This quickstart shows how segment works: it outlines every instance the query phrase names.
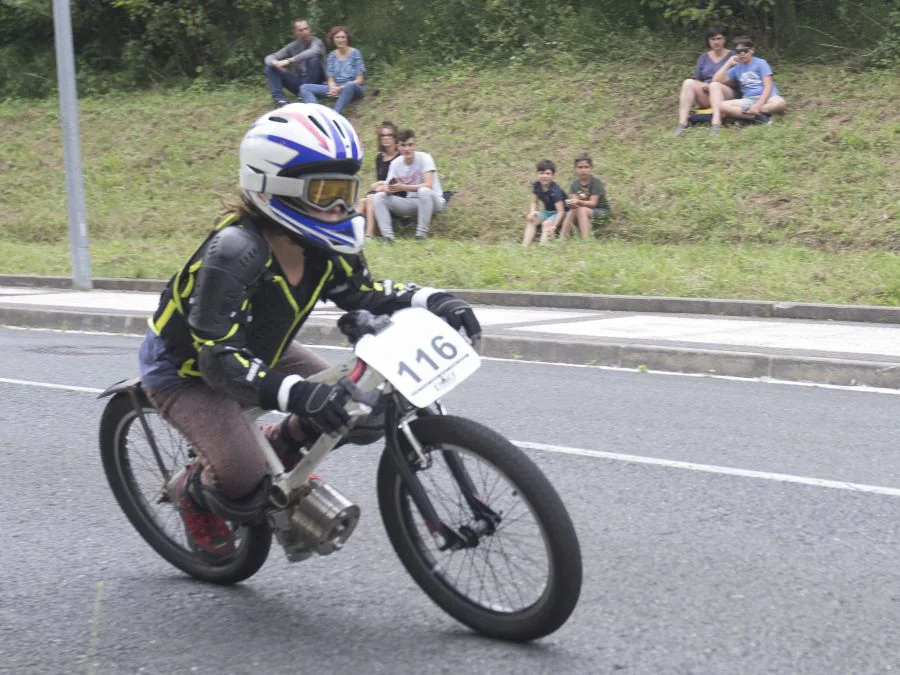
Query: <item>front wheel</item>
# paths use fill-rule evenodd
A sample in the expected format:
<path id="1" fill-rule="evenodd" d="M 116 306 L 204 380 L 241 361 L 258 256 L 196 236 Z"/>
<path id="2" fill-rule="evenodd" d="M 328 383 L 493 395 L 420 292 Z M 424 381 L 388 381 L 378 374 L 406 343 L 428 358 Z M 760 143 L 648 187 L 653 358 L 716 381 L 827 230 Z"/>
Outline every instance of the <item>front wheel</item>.
<path id="1" fill-rule="evenodd" d="M 580 548 L 573 524 L 558 494 L 543 473 L 521 450 L 499 434 L 475 422 L 460 417 L 442 416 L 417 419 L 409 426 L 429 459 L 428 468 L 416 470 L 416 475 L 443 522 L 455 531 L 471 531 L 474 521 L 471 505 L 459 483 L 460 465 L 476 490 L 474 496 L 500 519 L 474 546 L 444 551 L 432 537 L 388 451 L 382 455 L 378 473 L 379 505 L 387 533 L 399 558 L 418 585 L 442 609 L 462 623 L 487 636 L 522 642 L 546 636 L 562 626 L 575 608 L 581 589 L 582 567 Z M 404 435 L 399 435 L 404 456 L 413 452 Z"/>
<path id="2" fill-rule="evenodd" d="M 193 452 L 184 437 L 164 420 L 142 392 L 137 390 L 138 408 L 133 404 L 130 394 L 125 392 L 115 394 L 108 402 L 102 415 L 100 431 L 100 450 L 105 473 L 115 498 L 136 530 L 167 561 L 197 579 L 223 585 L 234 584 L 252 576 L 265 562 L 271 546 L 271 529 L 264 523 L 248 526 L 231 524 L 236 550 L 225 559 L 211 563 L 201 558 L 192 550 L 178 513 L 169 497 L 166 486 L 173 475 L 193 460 Z M 141 412 L 159 452 L 154 452 L 140 418 Z"/>

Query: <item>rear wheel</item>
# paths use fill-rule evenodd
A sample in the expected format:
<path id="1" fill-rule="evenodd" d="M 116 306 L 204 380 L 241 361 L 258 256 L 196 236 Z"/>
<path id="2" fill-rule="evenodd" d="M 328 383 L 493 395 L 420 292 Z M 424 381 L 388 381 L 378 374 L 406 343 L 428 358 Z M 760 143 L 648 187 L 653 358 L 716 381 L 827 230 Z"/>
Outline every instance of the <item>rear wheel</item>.
<path id="1" fill-rule="evenodd" d="M 480 633 L 502 639 L 525 641 L 548 635 L 563 625 L 573 610 L 580 594 L 582 571 L 580 548 L 573 524 L 559 496 L 542 472 L 523 452 L 499 434 L 475 422 L 462 418 L 445 416 L 416 419 L 410 426 L 415 436 L 420 441 L 429 460 L 429 467 L 415 472 L 442 521 L 456 532 L 479 526 L 447 461 L 459 460 L 474 484 L 476 497 L 501 519 L 474 547 L 440 551 L 388 452 L 382 454 L 378 476 L 379 505 L 386 530 L 399 558 L 424 592 L 447 613 Z M 399 435 L 406 456 L 413 452 L 404 435 Z"/>
<path id="2" fill-rule="evenodd" d="M 117 393 L 108 402 L 102 416 L 100 430 L 101 457 L 108 482 L 117 501 L 132 524 L 151 547 L 171 564 L 197 579 L 223 585 L 234 584 L 250 577 L 259 570 L 267 558 L 271 543 L 271 532 L 268 524 L 238 525 L 230 522 L 235 542 L 235 552 L 219 561 L 210 562 L 200 557 L 192 550 L 181 519 L 165 488 L 171 477 L 194 459 L 193 451 L 185 438 L 164 420 L 142 392 L 138 392 L 140 408 L 155 440 L 159 453 L 158 461 L 128 393 Z"/>

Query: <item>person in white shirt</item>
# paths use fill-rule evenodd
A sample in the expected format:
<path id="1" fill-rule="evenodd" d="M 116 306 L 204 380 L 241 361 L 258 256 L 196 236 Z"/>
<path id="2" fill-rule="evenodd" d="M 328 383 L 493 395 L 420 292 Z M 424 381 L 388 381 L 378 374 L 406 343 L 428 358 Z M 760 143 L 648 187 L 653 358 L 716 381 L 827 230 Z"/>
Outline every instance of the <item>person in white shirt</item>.
<path id="1" fill-rule="evenodd" d="M 386 182 L 378 188 L 378 192 L 373 195 L 375 219 L 381 235 L 389 241 L 394 241 L 394 233 L 392 223 L 392 214 L 404 216 L 417 215 L 416 240 L 423 240 L 427 238 L 433 213 L 443 211 L 445 202 L 434 160 L 430 154 L 417 151 L 414 130 L 404 129 L 397 134 L 398 146 L 401 156 L 391 162 Z"/>

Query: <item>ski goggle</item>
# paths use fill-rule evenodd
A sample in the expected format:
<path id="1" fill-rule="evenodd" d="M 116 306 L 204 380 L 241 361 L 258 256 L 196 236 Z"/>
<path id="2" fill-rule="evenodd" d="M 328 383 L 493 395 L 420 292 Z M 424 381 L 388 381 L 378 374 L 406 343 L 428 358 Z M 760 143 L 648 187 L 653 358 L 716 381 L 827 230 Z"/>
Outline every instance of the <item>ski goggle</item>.
<path id="1" fill-rule="evenodd" d="M 359 178 L 339 175 L 329 176 L 324 175 L 313 177 L 304 177 L 305 189 L 304 194 L 299 197 L 311 205 L 324 210 L 340 204 L 350 208 L 356 203 L 359 184 Z"/>
<path id="2" fill-rule="evenodd" d="M 308 174 L 297 177 L 271 176 L 255 172 L 245 167 L 240 172 L 240 183 L 242 188 L 256 192 L 295 198 L 313 207 L 324 210 L 340 205 L 349 210 L 356 204 L 359 186 L 359 177 L 343 174 Z"/>

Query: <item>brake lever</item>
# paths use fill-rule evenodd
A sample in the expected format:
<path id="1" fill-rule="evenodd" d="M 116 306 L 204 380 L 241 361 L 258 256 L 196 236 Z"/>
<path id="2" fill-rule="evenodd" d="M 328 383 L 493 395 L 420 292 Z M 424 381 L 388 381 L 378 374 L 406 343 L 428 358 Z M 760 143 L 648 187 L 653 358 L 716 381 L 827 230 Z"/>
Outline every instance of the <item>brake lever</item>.
<path id="1" fill-rule="evenodd" d="M 371 413 L 374 408 L 377 404 L 382 394 L 378 389 L 369 392 L 365 392 L 355 383 L 345 376 L 337 381 L 336 386 L 348 394 L 351 400 L 360 404 L 359 411 L 355 416 L 367 415 Z"/>
<path id="2" fill-rule="evenodd" d="M 341 316 L 338 320 L 337 324 L 339 329 L 348 339 L 350 343 L 354 345 L 366 334 L 376 334 L 391 324 L 390 316 L 382 315 L 374 315 L 370 312 L 366 310 L 353 310 Z"/>

